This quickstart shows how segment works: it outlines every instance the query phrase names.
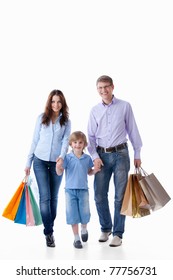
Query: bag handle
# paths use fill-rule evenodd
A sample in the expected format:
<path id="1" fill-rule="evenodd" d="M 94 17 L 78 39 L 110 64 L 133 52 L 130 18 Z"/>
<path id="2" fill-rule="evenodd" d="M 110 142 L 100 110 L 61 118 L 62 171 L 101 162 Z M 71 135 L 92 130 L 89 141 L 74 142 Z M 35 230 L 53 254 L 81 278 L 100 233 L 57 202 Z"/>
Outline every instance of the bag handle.
<path id="1" fill-rule="evenodd" d="M 142 176 L 140 177 L 144 176 L 148 176 L 148 174 L 141 166 L 139 167 L 135 167 L 135 174 Z"/>
<path id="2" fill-rule="evenodd" d="M 145 176 L 148 176 L 149 175 L 141 166 L 140 168 Z"/>
<path id="3" fill-rule="evenodd" d="M 139 170 L 141 171 L 139 171 L 141 175 L 148 176 L 148 174 L 140 165 Z"/>
<path id="4" fill-rule="evenodd" d="M 135 167 L 134 173 L 137 177 L 139 181 L 142 177 L 142 173 L 140 169 L 141 168 Z"/>
<path id="5" fill-rule="evenodd" d="M 26 175 L 22 181 L 26 184 L 31 184 L 32 180 L 32 179 L 30 175 Z"/>

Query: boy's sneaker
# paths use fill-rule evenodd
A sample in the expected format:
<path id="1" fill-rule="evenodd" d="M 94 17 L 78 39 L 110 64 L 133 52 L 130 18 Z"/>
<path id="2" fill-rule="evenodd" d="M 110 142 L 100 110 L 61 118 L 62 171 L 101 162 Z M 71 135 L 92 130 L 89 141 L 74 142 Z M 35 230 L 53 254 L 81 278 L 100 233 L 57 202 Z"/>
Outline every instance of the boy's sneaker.
<path id="1" fill-rule="evenodd" d="M 74 247 L 78 249 L 83 248 L 82 244 L 80 240 L 76 240 L 78 241 L 74 241 L 73 246 L 74 244 Z"/>
<path id="2" fill-rule="evenodd" d="M 81 237 L 83 242 L 87 242 L 88 238 L 88 231 L 85 232 L 87 233 L 81 233 Z"/>

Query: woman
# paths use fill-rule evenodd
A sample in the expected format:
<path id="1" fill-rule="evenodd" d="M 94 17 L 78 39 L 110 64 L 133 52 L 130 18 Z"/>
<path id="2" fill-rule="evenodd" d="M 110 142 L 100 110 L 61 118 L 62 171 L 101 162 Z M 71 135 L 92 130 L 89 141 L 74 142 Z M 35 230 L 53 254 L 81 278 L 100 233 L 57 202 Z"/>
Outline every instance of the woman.
<path id="1" fill-rule="evenodd" d="M 49 95 L 47 101 L 44 113 L 40 114 L 37 119 L 34 132 L 31 146 L 26 165 L 25 172 L 27 177 L 30 173 L 30 169 L 33 161 L 33 168 L 37 183 L 38 184 L 40 209 L 43 223 L 44 227 L 44 234 L 46 238 L 46 243 L 48 247 L 55 247 L 55 242 L 53 234 L 54 221 L 56 217 L 58 197 L 58 193 L 60 185 L 62 180 L 62 175 L 57 177 L 56 170 L 56 162 L 61 162 L 62 164 L 68 149 L 68 139 L 71 132 L 71 123 L 69 119 L 69 115 L 68 108 L 65 98 L 63 94 L 60 90 L 53 90 Z"/>

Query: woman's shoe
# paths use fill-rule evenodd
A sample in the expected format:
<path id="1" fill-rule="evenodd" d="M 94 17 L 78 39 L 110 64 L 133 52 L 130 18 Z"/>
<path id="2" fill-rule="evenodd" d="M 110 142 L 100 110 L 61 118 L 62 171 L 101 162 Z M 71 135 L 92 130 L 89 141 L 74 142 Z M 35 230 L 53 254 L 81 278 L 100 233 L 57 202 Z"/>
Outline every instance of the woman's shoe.
<path id="1" fill-rule="evenodd" d="M 46 245 L 49 247 L 55 247 L 55 240 L 53 234 L 52 233 L 47 235 L 46 236 Z"/>

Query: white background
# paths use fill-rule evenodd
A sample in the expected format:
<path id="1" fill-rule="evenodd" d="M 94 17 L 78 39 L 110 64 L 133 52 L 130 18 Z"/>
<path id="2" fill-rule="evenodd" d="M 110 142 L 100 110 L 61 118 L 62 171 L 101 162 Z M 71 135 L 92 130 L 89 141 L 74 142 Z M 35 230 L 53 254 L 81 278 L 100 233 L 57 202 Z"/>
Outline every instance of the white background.
<path id="1" fill-rule="evenodd" d="M 114 96 L 131 102 L 143 142 L 142 155 L 142 166 L 148 173 L 154 172 L 172 198 L 173 194 L 172 185 L 172 123 L 173 115 L 172 108 L 173 36 L 173 10 L 171 0 L 120 0 L 96 0 L 30 1 L 19 0 L 13 1 L 0 1 L 0 93 L 1 107 L 0 114 L 1 124 L 0 151 L 1 177 L 0 200 L 0 209 L 1 213 L 24 176 L 24 168 L 31 141 L 37 115 L 43 111 L 49 92 L 54 89 L 61 89 L 66 97 L 70 110 L 70 118 L 72 122 L 72 130 L 81 130 L 86 133 L 88 117 L 91 107 L 100 101 L 95 84 L 97 78 L 103 74 L 109 75 L 113 78 L 115 86 Z M 63 183 L 60 193 L 58 213 L 56 224 L 56 234 L 57 246 L 53 253 L 45 250 L 45 241 L 42 236 L 42 227 L 27 228 L 0 217 L 1 237 L 0 259 L 5 260 L 51 259 L 72 260 L 82 259 L 86 260 L 93 259 L 97 265 L 98 259 L 147 260 L 172 260 L 173 243 L 172 238 L 173 231 L 172 222 L 172 201 L 162 209 L 143 219 L 137 220 L 127 218 L 125 235 L 122 247 L 110 252 L 108 244 L 97 247 L 97 241 L 100 231 L 94 203 L 92 186 L 93 178 L 89 179 L 92 218 L 89 226 L 90 232 L 90 244 L 80 252 L 76 252 L 72 246 L 73 239 L 71 229 L 65 224 Z M 130 145 L 131 163 L 131 172 L 133 172 L 133 152 Z M 113 185 L 109 192 L 113 194 Z"/>

